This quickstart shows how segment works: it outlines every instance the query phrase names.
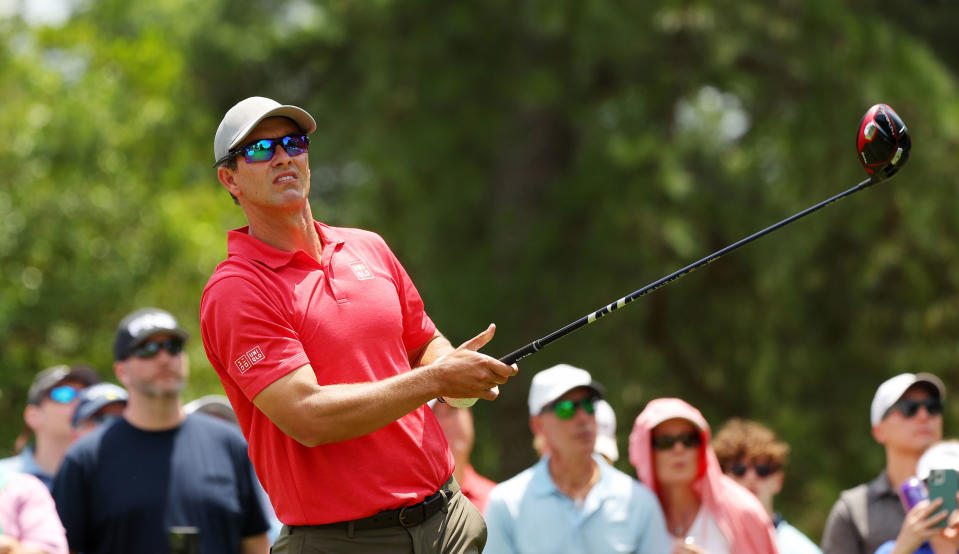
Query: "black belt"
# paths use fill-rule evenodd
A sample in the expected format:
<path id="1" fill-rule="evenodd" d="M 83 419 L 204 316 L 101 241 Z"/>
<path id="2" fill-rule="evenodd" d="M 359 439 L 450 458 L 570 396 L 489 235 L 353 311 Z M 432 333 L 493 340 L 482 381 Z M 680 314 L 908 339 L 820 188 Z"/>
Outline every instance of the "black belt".
<path id="1" fill-rule="evenodd" d="M 423 523 L 444 508 L 455 491 L 447 490 L 444 484 L 444 488 L 427 497 L 420 503 L 395 509 L 382 511 L 376 514 L 360 519 L 316 525 L 298 526 L 290 526 L 290 534 L 295 533 L 297 529 L 342 529 L 351 534 L 356 531 L 379 529 L 397 526 L 404 527 L 412 527 Z"/>

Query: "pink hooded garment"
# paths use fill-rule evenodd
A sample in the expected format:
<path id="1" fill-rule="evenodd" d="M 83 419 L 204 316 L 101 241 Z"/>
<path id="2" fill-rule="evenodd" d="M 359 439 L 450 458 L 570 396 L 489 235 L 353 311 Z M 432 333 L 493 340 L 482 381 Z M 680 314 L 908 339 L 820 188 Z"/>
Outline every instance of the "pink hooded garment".
<path id="1" fill-rule="evenodd" d="M 652 430 L 666 420 L 677 418 L 688 420 L 699 429 L 703 440 L 702 444 L 699 475 L 692 486 L 700 495 L 703 504 L 714 519 L 729 543 L 731 552 L 738 554 L 774 554 L 778 552 L 773 524 L 761 503 L 751 492 L 723 474 L 717 458 L 710 445 L 711 433 L 708 423 L 696 408 L 678 398 L 663 398 L 650 401 L 637 418 L 629 438 L 629 458 L 640 480 L 658 495 L 651 442 Z"/>

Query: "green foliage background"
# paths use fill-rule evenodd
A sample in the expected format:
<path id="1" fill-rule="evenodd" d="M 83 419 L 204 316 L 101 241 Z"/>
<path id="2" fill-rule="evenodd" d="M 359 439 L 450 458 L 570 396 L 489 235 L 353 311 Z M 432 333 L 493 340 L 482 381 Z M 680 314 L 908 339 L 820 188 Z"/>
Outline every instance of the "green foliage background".
<path id="1" fill-rule="evenodd" d="M 262 95 L 306 107 L 320 122 L 311 153 L 313 213 L 328 223 L 373 229 L 386 237 L 415 280 L 433 318 L 454 343 L 470 338 L 492 320 L 499 328 L 487 353 L 502 355 L 620 296 L 863 180 L 852 141 L 860 116 L 875 102 L 891 103 L 910 127 L 914 148 L 909 165 L 892 181 L 858 194 L 698 271 L 528 359 L 497 402 L 478 405 L 476 467 L 494 479 L 505 479 L 533 462 L 525 405 L 530 375 L 559 361 L 585 367 L 607 385 L 620 421 L 621 468 L 634 475 L 624 453 L 632 420 L 652 397 L 679 395 L 700 408 L 715 428 L 732 415 L 765 421 L 792 445 L 792 461 L 779 505 L 785 517 L 817 539 L 837 491 L 873 477 L 884 461 L 869 433 L 867 409 L 876 385 L 901 371 L 933 371 L 954 387 L 959 376 L 959 274 L 955 151 L 959 142 L 958 57 L 951 40 L 959 8 L 946 1 L 817 0 L 436 2 L 424 0 L 310 1 L 86 0 L 63 25 L 33 25 L 13 14 L 0 23 L 0 328 L 0 445 L 13 444 L 29 382 L 37 370 L 56 363 L 87 362 L 111 377 L 112 332 L 121 316 L 145 304 L 168 308 L 198 337 L 198 298 L 209 274 L 225 254 L 225 231 L 245 224 L 242 214 L 216 182 L 212 166 L 212 135 L 225 109 L 246 96 Z M 190 397 L 221 391 L 198 340 L 193 340 Z M 946 434 L 954 436 L 959 404 L 950 399 Z"/>

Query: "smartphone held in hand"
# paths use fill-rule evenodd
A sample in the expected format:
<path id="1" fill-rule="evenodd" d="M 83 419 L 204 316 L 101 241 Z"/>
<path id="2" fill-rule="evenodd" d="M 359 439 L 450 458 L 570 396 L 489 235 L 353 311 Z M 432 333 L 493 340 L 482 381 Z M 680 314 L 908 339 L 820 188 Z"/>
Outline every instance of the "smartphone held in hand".
<path id="1" fill-rule="evenodd" d="M 931 469 L 928 476 L 925 480 L 930 500 L 934 500 L 937 498 L 942 498 L 942 504 L 939 509 L 934 513 L 938 513 L 944 510 L 948 514 L 957 509 L 957 492 L 959 492 L 959 473 L 954 469 Z M 937 524 L 937 527 L 944 528 L 947 524 L 948 517 Z"/>

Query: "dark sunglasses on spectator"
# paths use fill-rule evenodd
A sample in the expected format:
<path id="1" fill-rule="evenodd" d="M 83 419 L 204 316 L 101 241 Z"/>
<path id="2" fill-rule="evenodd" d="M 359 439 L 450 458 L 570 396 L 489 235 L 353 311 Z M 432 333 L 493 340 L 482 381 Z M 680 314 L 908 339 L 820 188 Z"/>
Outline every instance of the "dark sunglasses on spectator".
<path id="1" fill-rule="evenodd" d="M 307 152 L 310 140 L 306 135 L 295 134 L 273 139 L 261 139 L 247 145 L 242 146 L 230 151 L 228 155 L 217 163 L 218 165 L 232 158 L 242 154 L 247 163 L 253 163 L 268 162 L 274 157 L 277 146 L 281 146 L 291 158 Z"/>
<path id="2" fill-rule="evenodd" d="M 743 477 L 747 472 L 751 466 L 760 478 L 764 478 L 776 473 L 779 469 L 778 465 L 769 463 L 763 464 L 752 464 L 734 463 L 727 471 L 737 477 Z"/>
<path id="3" fill-rule="evenodd" d="M 676 443 L 681 443 L 687 448 L 699 447 L 702 443 L 702 436 L 697 432 L 689 432 L 676 435 L 661 435 L 652 437 L 652 445 L 654 449 L 661 450 L 669 450 L 673 448 Z"/>
<path id="4" fill-rule="evenodd" d="M 48 395 L 50 399 L 58 403 L 67 404 L 73 401 L 78 396 L 78 391 L 73 386 L 62 385 L 53 388 L 49 391 Z"/>
<path id="5" fill-rule="evenodd" d="M 554 402 L 544 409 L 551 410 L 560 420 L 567 420 L 572 418 L 576 414 L 578 407 L 582 407 L 587 414 L 595 415 L 595 408 L 594 403 L 599 399 L 594 397 L 588 397 L 578 401 L 568 400 L 561 400 Z"/>
<path id="6" fill-rule="evenodd" d="M 920 406 L 924 407 L 930 416 L 941 414 L 943 410 L 942 401 L 937 397 L 931 397 L 924 400 L 901 399 L 896 402 L 887 410 L 885 416 L 889 415 L 892 411 L 897 410 L 906 418 L 912 418 L 917 414 Z"/>
<path id="7" fill-rule="evenodd" d="M 164 341 L 149 341 L 142 344 L 132 350 L 131 354 L 139 358 L 151 358 L 156 356 L 161 349 L 165 349 L 171 356 L 179 354 L 183 349 L 183 340 L 179 338 L 171 338 Z"/>

